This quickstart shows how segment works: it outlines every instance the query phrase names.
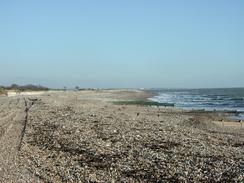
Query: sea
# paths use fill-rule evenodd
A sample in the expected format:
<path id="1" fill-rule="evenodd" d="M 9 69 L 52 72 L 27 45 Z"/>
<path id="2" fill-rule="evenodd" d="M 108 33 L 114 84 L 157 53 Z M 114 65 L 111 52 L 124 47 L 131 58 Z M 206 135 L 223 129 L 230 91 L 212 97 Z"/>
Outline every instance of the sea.
<path id="1" fill-rule="evenodd" d="M 193 110 L 219 111 L 231 111 L 235 112 L 235 115 L 230 117 L 232 118 L 244 120 L 244 88 L 220 88 L 216 89 L 152 89 L 150 90 L 157 94 L 149 100 L 161 103 L 174 103 L 175 107 L 184 109 Z"/>

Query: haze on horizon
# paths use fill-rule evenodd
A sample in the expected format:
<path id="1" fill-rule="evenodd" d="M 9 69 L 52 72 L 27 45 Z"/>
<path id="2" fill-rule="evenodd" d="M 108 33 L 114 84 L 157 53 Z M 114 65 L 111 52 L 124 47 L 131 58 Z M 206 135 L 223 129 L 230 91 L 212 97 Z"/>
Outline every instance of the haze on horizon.
<path id="1" fill-rule="evenodd" d="M 33 1 L 29 0 L 20 1 L 14 0 L 1 0 L 0 5 L 0 20 L 1 24 L 0 33 L 0 85 L 9 85 L 13 83 L 22 84 L 39 84 L 50 87 L 72 87 L 76 86 L 85 87 L 133 88 L 140 87 L 147 88 L 156 87 L 167 88 L 171 87 L 176 88 L 244 87 L 244 0 L 203 0 L 199 1 L 191 0 L 151 0 L 125 0 L 121 1 L 105 0 L 74 1 L 54 0 Z"/>

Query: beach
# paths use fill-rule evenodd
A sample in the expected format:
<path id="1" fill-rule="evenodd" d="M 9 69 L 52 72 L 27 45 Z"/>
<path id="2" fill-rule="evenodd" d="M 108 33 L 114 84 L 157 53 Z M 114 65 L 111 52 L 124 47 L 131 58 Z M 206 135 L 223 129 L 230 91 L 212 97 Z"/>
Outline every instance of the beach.
<path id="1" fill-rule="evenodd" d="M 210 112 L 200 112 L 169 107 L 160 107 L 141 105 L 119 105 L 115 102 L 136 100 L 145 101 L 156 94 L 139 90 L 83 90 L 81 91 L 45 92 L 28 95 L 15 95 L 11 97 L 0 97 L 0 182 L 133 182 L 242 182 L 244 175 L 244 126 L 237 122 L 226 119 L 216 113 Z"/>

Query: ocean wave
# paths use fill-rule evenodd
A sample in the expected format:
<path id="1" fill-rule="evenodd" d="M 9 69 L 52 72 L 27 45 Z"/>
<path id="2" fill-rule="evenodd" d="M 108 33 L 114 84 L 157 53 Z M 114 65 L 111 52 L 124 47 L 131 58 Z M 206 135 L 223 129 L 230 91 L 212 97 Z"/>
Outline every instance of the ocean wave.
<path id="1" fill-rule="evenodd" d="M 229 100 L 240 101 L 244 101 L 244 98 L 232 98 Z"/>
<path id="2" fill-rule="evenodd" d="M 244 89 L 240 89 L 240 91 L 227 89 L 221 89 L 217 90 L 213 89 L 205 89 L 201 90 L 175 91 L 175 90 L 171 92 L 170 90 L 164 91 L 158 91 L 159 95 L 149 99 L 156 102 L 165 103 L 165 102 L 170 103 L 174 103 L 176 107 L 185 108 L 197 109 L 214 110 L 233 110 L 244 111 Z"/>

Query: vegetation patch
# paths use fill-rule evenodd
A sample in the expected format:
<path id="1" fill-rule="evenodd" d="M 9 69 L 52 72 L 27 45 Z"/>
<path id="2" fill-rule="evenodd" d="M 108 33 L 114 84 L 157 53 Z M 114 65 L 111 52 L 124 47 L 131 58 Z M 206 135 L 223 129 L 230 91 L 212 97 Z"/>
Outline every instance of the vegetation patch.
<path id="1" fill-rule="evenodd" d="M 144 100 L 133 100 L 131 101 L 117 101 L 113 102 L 114 104 L 119 105 L 134 105 L 149 106 L 159 106 L 170 107 L 174 107 L 174 104 L 172 103 L 162 103 L 150 101 Z"/>
<path id="2" fill-rule="evenodd" d="M 49 90 L 49 88 L 41 86 L 42 85 L 30 85 L 32 84 L 22 86 L 15 84 L 10 85 L 12 86 L 6 87 L 2 87 L 3 89 L 8 90 L 21 91 L 19 92 L 24 91 L 45 91 Z"/>
<path id="3" fill-rule="evenodd" d="M 0 87 L 0 95 L 7 95 L 7 91 L 4 89 Z"/>

